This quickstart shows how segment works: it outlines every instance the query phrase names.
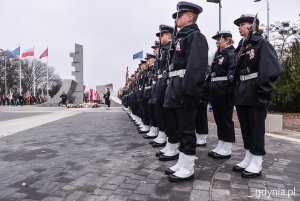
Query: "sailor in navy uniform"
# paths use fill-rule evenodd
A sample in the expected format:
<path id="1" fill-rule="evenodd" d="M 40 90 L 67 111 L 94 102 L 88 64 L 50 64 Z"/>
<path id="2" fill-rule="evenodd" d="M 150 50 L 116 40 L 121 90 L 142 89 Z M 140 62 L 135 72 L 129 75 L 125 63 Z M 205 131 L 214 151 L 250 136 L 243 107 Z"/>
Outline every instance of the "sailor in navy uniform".
<path id="1" fill-rule="evenodd" d="M 228 75 L 232 75 L 235 67 L 235 56 L 233 44 L 232 35 L 230 31 L 219 31 L 212 38 L 217 41 L 218 50 L 215 54 L 214 59 L 212 63 L 210 72 L 209 93 L 209 101 L 212 106 L 214 117 L 217 127 L 217 133 L 219 141 L 217 147 L 207 154 L 215 159 L 230 158 L 232 145 L 235 141 L 235 137 L 234 124 L 232 120 L 232 117 L 234 105 L 234 93 L 233 95 L 234 87 L 234 79 L 228 79 Z"/>
<path id="2" fill-rule="evenodd" d="M 170 79 L 167 88 L 163 106 L 171 110 L 178 126 L 178 133 L 180 145 L 179 148 L 179 158 L 176 164 L 170 168 L 166 169 L 165 174 L 169 175 L 169 182 L 178 182 L 194 179 L 194 170 L 196 150 L 196 134 L 195 129 L 196 106 L 199 100 L 201 88 L 204 83 L 208 65 L 208 46 L 206 38 L 200 31 L 196 23 L 198 16 L 202 11 L 202 7 L 192 3 L 186 2 L 179 2 L 177 5 L 177 12 L 173 14 L 173 18 L 176 19 L 177 27 L 180 29 L 176 36 L 175 49 L 173 58 L 169 67 L 170 71 L 168 75 Z"/>
<path id="3" fill-rule="evenodd" d="M 157 88 L 155 92 L 155 109 L 158 120 L 159 118 L 160 142 L 158 143 L 164 143 L 165 147 L 155 154 L 159 157 L 159 160 L 166 161 L 173 160 L 177 160 L 179 155 L 178 144 L 179 140 L 175 128 L 176 123 L 172 121 L 173 117 L 169 114 L 168 109 L 163 107 L 164 99 L 167 86 L 168 72 L 167 60 L 168 58 L 168 52 L 170 48 L 172 36 L 174 29 L 173 27 L 166 25 L 159 25 L 160 32 L 156 34 L 160 38 L 161 44 L 161 48 L 159 66 L 159 70 Z M 156 142 L 154 139 L 154 143 Z"/>
<path id="4" fill-rule="evenodd" d="M 241 129 L 244 145 L 246 152 L 244 159 L 233 167 L 233 171 L 242 172 L 241 176 L 247 178 L 253 178 L 261 175 L 263 158 L 266 153 L 265 150 L 265 119 L 267 111 L 267 106 L 270 100 L 273 89 L 273 84 L 280 75 L 280 65 L 275 51 L 272 45 L 268 41 L 264 39 L 258 26 L 260 21 L 256 19 L 256 26 L 254 26 L 254 32 L 250 41 L 245 40 L 249 32 L 249 30 L 256 16 L 247 14 L 242 16 L 234 21 L 234 24 L 238 26 L 240 34 L 243 38 L 240 42 L 235 53 L 239 53 L 243 40 L 246 42 L 246 47 L 240 55 L 240 59 L 236 68 L 236 76 L 237 84 L 235 90 L 235 104 L 241 127 Z"/>
<path id="5" fill-rule="evenodd" d="M 150 120 L 150 131 L 143 136 L 146 139 L 153 139 L 157 137 L 158 133 L 157 120 L 155 116 L 154 108 L 154 104 L 152 96 L 153 91 L 155 90 L 156 84 L 156 69 L 155 62 L 156 56 L 153 54 L 148 53 L 147 52 L 146 57 L 148 64 L 147 73 L 146 84 L 144 92 L 144 98 L 146 103 L 145 106 L 146 113 L 148 116 Z"/>

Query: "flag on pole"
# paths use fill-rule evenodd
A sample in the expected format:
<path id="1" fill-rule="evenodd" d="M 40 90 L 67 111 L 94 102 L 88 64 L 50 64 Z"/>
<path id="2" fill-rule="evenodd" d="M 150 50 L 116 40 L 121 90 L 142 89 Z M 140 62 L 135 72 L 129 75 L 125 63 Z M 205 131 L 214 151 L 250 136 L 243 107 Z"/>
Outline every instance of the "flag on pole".
<path id="1" fill-rule="evenodd" d="M 143 57 L 143 51 L 142 51 L 135 53 L 133 56 L 133 60 L 136 59 L 142 59 Z"/>
<path id="2" fill-rule="evenodd" d="M 18 47 L 12 51 L 11 51 L 6 55 L 9 56 L 20 56 L 20 46 Z"/>
<path id="3" fill-rule="evenodd" d="M 93 93 L 94 95 L 93 89 L 90 89 L 90 95 L 89 93 L 90 97 L 90 102 L 93 103 Z"/>
<path id="4" fill-rule="evenodd" d="M 44 57 L 48 57 L 48 48 L 40 55 L 39 59 L 43 58 Z"/>
<path id="5" fill-rule="evenodd" d="M 22 54 L 22 58 L 24 58 L 30 56 L 34 56 L 34 48 L 32 48 L 24 50 Z"/>

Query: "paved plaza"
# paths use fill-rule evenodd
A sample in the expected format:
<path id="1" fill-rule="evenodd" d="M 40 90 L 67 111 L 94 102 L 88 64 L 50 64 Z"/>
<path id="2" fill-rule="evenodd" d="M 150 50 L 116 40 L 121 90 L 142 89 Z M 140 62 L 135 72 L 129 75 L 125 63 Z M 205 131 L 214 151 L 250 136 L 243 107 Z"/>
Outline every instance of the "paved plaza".
<path id="1" fill-rule="evenodd" d="M 85 108 L 71 109 L 59 107 L 49 108 L 23 106 L 25 107 L 0 107 L 0 201 L 34 200 L 45 201 L 58 201 L 62 200 L 73 201 L 100 201 L 104 200 L 115 201 L 123 200 L 176 201 L 205 201 L 209 200 L 218 201 L 274 200 L 279 201 L 300 200 L 300 134 L 287 131 L 281 134 L 266 134 L 266 146 L 267 154 L 264 158 L 263 176 L 253 179 L 244 179 L 237 173 L 231 171 L 233 165 L 242 160 L 244 153 L 240 131 L 236 130 L 237 141 L 233 147 L 233 153 L 230 159 L 215 160 L 207 156 L 208 151 L 217 145 L 216 127 L 213 123 L 209 125 L 209 133 L 207 147 L 197 147 L 197 156 L 195 170 L 195 180 L 177 184 L 169 183 L 164 172 L 165 168 L 173 165 L 177 161 L 165 162 L 158 161 L 155 152 L 159 150 L 152 147 L 138 132 L 126 113 L 120 108 L 113 108 L 109 110 L 102 108 Z"/>

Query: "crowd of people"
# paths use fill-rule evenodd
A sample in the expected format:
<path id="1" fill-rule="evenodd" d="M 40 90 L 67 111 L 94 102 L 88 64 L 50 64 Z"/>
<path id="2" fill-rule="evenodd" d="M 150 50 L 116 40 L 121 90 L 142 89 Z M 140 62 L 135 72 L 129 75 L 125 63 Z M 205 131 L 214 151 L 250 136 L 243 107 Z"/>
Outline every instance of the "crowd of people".
<path id="1" fill-rule="evenodd" d="M 26 95 L 15 93 L 11 94 L 13 95 L 7 96 L 3 94 L 0 97 L 0 105 L 3 106 L 16 106 L 31 105 L 40 104 L 46 102 L 48 98 L 46 97 L 48 96 L 37 95 L 35 96 L 29 93 L 24 94 Z"/>
<path id="2" fill-rule="evenodd" d="M 245 149 L 245 156 L 243 160 L 232 167 L 232 171 L 239 172 L 243 178 L 253 178 L 261 176 L 263 157 L 266 153 L 264 137 L 265 133 L 265 119 L 268 105 L 273 89 L 273 84 L 280 74 L 280 67 L 276 52 L 270 43 L 263 37 L 262 32 L 259 28 L 259 20 L 256 15 L 247 14 L 239 17 L 234 22 L 242 38 L 235 49 L 231 31 L 218 31 L 212 38 L 216 40 L 217 46 L 213 61 L 209 66 L 208 61 L 208 45 L 205 37 L 199 29 L 196 23 L 199 15 L 202 11 L 202 6 L 187 2 L 178 2 L 177 10 L 172 16 L 175 21 L 175 27 L 164 25 L 159 25 L 159 31 L 156 35 L 158 39 L 153 46 L 153 54 L 147 54 L 145 59 L 141 61 L 135 73 L 130 76 L 128 84 L 121 92 L 120 97 L 124 106 L 130 110 L 129 115 L 136 126 L 145 139 L 153 139 L 150 143 L 153 147 L 163 147 L 155 156 L 162 161 L 178 161 L 164 171 L 170 182 L 179 182 L 194 179 L 194 168 L 196 156 L 196 147 L 206 146 L 206 140 L 208 132 L 207 113 L 207 103 L 211 104 L 217 128 L 218 143 L 214 149 L 208 152 L 208 157 L 218 160 L 231 157 L 231 151 L 235 141 L 235 135 L 234 124 L 232 120 L 233 109 L 235 105 L 239 120 Z M 205 160 L 204 157 L 197 160 Z"/>

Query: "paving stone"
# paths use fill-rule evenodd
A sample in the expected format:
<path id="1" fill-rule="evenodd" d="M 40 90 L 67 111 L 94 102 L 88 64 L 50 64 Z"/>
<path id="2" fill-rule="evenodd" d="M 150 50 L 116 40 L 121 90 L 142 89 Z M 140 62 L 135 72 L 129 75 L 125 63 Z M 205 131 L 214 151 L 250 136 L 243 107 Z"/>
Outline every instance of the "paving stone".
<path id="1" fill-rule="evenodd" d="M 97 189 L 92 193 L 95 195 L 100 196 L 98 195 L 103 196 L 109 196 L 115 191 L 111 190 L 103 189 L 99 188 L 101 189 Z"/>
<path id="2" fill-rule="evenodd" d="M 208 191 L 198 190 L 192 190 L 191 193 L 190 197 L 190 201 L 199 201 L 197 200 L 205 201 L 209 201 L 209 193 Z"/>
<path id="3" fill-rule="evenodd" d="M 178 191 L 191 191 L 193 186 L 193 183 L 190 181 L 186 181 L 188 182 L 182 182 L 177 184 L 173 186 L 173 190 Z"/>
<path id="4" fill-rule="evenodd" d="M 115 192 L 114 190 L 114 194 L 117 195 L 127 196 L 132 194 L 133 190 L 127 189 L 118 188 Z"/>
<path id="5" fill-rule="evenodd" d="M 130 184 L 124 183 L 120 185 L 120 188 L 127 189 L 131 189 L 132 190 L 137 189 L 135 188 L 139 185 L 137 184 Z"/>
<path id="6" fill-rule="evenodd" d="M 172 191 L 171 195 L 169 200 L 176 201 L 190 200 L 190 192 L 180 191 Z"/>
<path id="7" fill-rule="evenodd" d="M 210 182 L 199 180 L 194 180 L 193 185 L 193 189 L 208 191 L 210 187 Z"/>
<path id="8" fill-rule="evenodd" d="M 154 190 L 156 186 L 154 185 L 156 184 L 145 184 L 147 183 L 143 184 L 144 183 L 140 184 L 139 185 L 135 190 L 134 193 L 139 194 L 151 194 Z"/>
<path id="9" fill-rule="evenodd" d="M 115 195 L 111 195 L 108 200 L 109 201 L 126 201 L 128 197 L 128 196 Z"/>
<path id="10" fill-rule="evenodd" d="M 212 188 L 217 189 L 231 190 L 230 189 L 230 181 L 220 180 L 214 179 L 213 182 Z"/>
<path id="11" fill-rule="evenodd" d="M 231 179 L 231 175 L 232 174 L 228 173 L 217 172 L 214 178 L 215 179 L 223 180 L 228 181 L 232 180 Z"/>
<path id="12" fill-rule="evenodd" d="M 47 197 L 42 200 L 43 201 L 63 201 L 63 198 L 55 197 Z"/>
<path id="13" fill-rule="evenodd" d="M 229 190 L 217 189 L 212 189 L 212 200 L 217 200 L 228 201 L 226 200 L 230 201 L 231 200 L 230 197 L 230 192 Z"/>
<path id="14" fill-rule="evenodd" d="M 110 198 L 107 196 L 98 196 L 92 195 L 88 195 L 82 200 L 85 201 L 106 201 Z"/>
<path id="15" fill-rule="evenodd" d="M 141 201 L 146 201 L 148 199 L 149 195 L 137 194 L 133 194 L 128 197 L 128 201 L 138 201 L 136 200 Z"/>
<path id="16" fill-rule="evenodd" d="M 118 187 L 118 185 L 106 184 L 100 187 L 103 189 L 114 190 L 116 190 Z"/>
<path id="17" fill-rule="evenodd" d="M 116 185 L 120 185 L 125 182 L 126 178 L 127 177 L 121 176 L 115 176 L 115 177 L 108 181 L 108 184 Z"/>

